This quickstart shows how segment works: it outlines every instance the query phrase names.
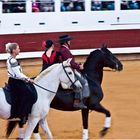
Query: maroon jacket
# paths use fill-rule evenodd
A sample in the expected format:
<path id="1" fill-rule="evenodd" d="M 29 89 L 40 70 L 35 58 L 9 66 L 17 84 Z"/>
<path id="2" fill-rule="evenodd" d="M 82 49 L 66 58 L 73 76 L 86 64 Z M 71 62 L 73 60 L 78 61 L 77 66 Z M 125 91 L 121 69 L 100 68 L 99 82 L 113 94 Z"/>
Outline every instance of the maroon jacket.
<path id="1" fill-rule="evenodd" d="M 73 69 L 81 70 L 80 69 L 80 67 L 78 63 L 76 63 L 74 58 L 72 54 L 69 49 L 62 45 L 60 48 L 60 52 L 62 56 L 62 60 L 64 61 L 68 59 L 68 58 L 72 58 L 71 65 Z"/>

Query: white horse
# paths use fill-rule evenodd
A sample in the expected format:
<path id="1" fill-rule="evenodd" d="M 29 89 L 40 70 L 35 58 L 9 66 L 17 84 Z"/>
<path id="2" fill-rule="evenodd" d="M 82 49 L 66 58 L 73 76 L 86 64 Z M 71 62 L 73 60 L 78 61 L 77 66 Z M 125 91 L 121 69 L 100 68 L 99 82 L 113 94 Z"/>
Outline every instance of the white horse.
<path id="1" fill-rule="evenodd" d="M 79 81 L 76 79 L 75 74 L 71 67 L 70 68 L 70 63 L 71 59 L 67 59 L 69 60 L 65 61 L 61 64 L 55 64 L 50 67 L 44 71 L 39 74 L 35 79 L 34 81 L 35 85 L 35 90 L 36 88 L 38 98 L 35 104 L 33 105 L 31 113 L 28 118 L 28 123 L 24 138 L 25 140 L 30 139 L 33 131 L 37 123 L 39 122 L 40 125 L 44 131 L 47 137 L 47 138 L 52 139 L 52 134 L 48 126 L 46 119 L 45 119 L 48 113 L 50 108 L 50 104 L 53 99 L 58 88 L 60 83 L 65 83 L 63 84 L 67 85 L 67 88 L 71 88 L 71 86 L 73 86 L 77 89 L 81 89 L 82 87 Z M 0 101 L 0 118 L 7 119 L 8 119 L 10 115 L 10 111 L 11 107 L 10 104 L 7 103 L 4 92 L 2 88 L 0 88 L 0 96 L 1 94 Z"/>

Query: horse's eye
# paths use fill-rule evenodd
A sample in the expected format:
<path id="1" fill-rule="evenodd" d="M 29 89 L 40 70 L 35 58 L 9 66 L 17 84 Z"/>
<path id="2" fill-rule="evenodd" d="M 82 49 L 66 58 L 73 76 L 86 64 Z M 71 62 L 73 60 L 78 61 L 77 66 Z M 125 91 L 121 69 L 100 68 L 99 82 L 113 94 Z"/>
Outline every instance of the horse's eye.
<path id="1" fill-rule="evenodd" d="M 73 72 L 68 72 L 69 75 L 73 74 L 71 73 Z"/>

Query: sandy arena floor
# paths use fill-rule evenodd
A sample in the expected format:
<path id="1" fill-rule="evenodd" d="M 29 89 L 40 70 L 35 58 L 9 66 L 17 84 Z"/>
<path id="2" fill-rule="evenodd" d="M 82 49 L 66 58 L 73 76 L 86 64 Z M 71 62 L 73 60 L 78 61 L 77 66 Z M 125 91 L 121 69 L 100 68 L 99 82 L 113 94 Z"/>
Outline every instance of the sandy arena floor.
<path id="1" fill-rule="evenodd" d="M 111 111 L 112 115 L 112 126 L 109 132 L 104 138 L 111 139 L 140 139 L 140 61 L 123 61 L 124 69 L 122 72 L 105 71 L 104 74 L 103 84 L 102 85 L 104 93 L 104 98 L 102 102 L 102 103 L 105 107 Z M 50 111 L 47 119 L 55 139 L 81 139 L 82 135 L 82 133 L 81 116 L 80 111 L 72 112 L 64 112 L 51 109 Z M 99 132 L 103 126 L 104 120 L 104 115 L 96 112 L 91 112 L 89 116 L 89 135 L 91 139 L 99 139 Z M 36 75 L 38 74 L 40 70 L 40 66 L 25 66 L 27 67 L 23 67 L 24 73 L 25 73 L 31 77 Z M 7 81 L 7 73 L 5 68 L 0 68 L 0 87 L 2 87 L 3 86 L 5 81 Z M 5 135 L 6 121 L 2 120 L 0 120 L 0 138 L 4 138 Z M 16 129 L 10 138 L 16 138 L 18 132 L 16 127 Z M 43 139 L 44 138 L 45 138 L 43 131 L 40 129 L 41 134 Z"/>

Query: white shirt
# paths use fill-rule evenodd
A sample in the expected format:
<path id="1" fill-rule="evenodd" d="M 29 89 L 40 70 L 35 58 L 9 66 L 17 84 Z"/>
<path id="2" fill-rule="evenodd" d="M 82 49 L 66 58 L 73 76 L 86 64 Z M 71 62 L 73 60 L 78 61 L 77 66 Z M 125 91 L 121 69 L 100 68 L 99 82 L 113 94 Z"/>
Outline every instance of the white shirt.
<path id="1" fill-rule="evenodd" d="M 29 79 L 27 76 L 22 73 L 22 69 L 19 64 L 17 60 L 11 56 L 7 59 L 7 66 L 8 72 L 8 76 L 16 79 Z"/>

